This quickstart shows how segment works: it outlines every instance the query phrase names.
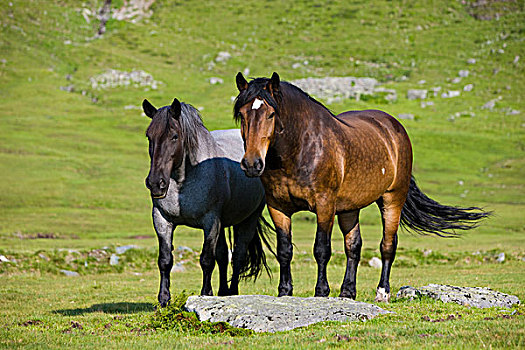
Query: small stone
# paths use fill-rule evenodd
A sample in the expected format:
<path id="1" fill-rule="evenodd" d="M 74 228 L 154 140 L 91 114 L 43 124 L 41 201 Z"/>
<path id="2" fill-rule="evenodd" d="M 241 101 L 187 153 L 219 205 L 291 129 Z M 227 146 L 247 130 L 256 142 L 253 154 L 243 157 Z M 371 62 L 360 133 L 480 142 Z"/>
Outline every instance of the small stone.
<path id="1" fill-rule="evenodd" d="M 176 249 L 176 253 L 180 255 L 184 254 L 185 253 L 190 253 L 190 254 L 194 252 L 190 247 L 184 246 L 180 246 Z"/>
<path id="2" fill-rule="evenodd" d="M 442 98 L 451 98 L 460 96 L 460 91 L 453 90 L 449 90 L 451 91 L 446 92 L 441 95 Z"/>
<path id="3" fill-rule="evenodd" d="M 427 90 L 424 90 L 412 89 L 407 91 L 407 98 L 410 100 L 421 99 L 425 99 L 427 96 Z"/>
<path id="4" fill-rule="evenodd" d="M 517 64 L 519 62 L 520 56 L 517 55 L 517 57 L 516 55 L 513 61 L 514 64 Z"/>
<path id="5" fill-rule="evenodd" d="M 480 108 L 485 109 L 487 109 L 492 110 L 495 106 L 497 102 L 498 100 L 499 102 L 499 98 L 495 99 L 494 99 L 487 102 Z"/>
<path id="6" fill-rule="evenodd" d="M 506 115 L 516 115 L 520 114 L 520 111 L 518 110 L 513 109 L 509 109 L 506 113 Z"/>
<path id="7" fill-rule="evenodd" d="M 131 249 L 135 249 L 139 248 L 138 246 L 134 245 L 124 245 L 126 246 L 122 246 L 116 247 L 115 252 L 116 250 L 116 254 L 120 255 L 125 253 L 127 251 Z"/>
<path id="8" fill-rule="evenodd" d="M 301 66 L 301 64 L 299 63 L 294 63 L 293 65 L 292 63 L 292 68 L 295 69 L 302 67 Z"/>
<path id="9" fill-rule="evenodd" d="M 116 254 L 112 254 L 110 258 L 110 265 L 118 265 L 119 263 L 119 258 Z"/>
<path id="10" fill-rule="evenodd" d="M 428 257 L 432 252 L 432 250 L 430 249 L 427 250 L 426 248 L 423 252 L 423 256 L 426 257 Z"/>
<path id="11" fill-rule="evenodd" d="M 469 92 L 473 90 L 474 85 L 472 84 L 468 84 L 464 86 L 463 90 L 467 92 Z"/>
<path id="12" fill-rule="evenodd" d="M 469 76 L 469 71 L 467 70 L 460 70 L 458 74 L 460 76 L 458 77 L 464 78 Z"/>
<path id="13" fill-rule="evenodd" d="M 461 78 L 460 77 L 457 77 L 453 78 L 451 82 L 455 84 L 459 83 L 461 82 Z"/>
<path id="14" fill-rule="evenodd" d="M 398 114 L 398 118 L 400 119 L 407 120 L 414 120 L 415 118 L 413 114 Z"/>
<path id="15" fill-rule="evenodd" d="M 472 58 L 469 58 L 467 61 L 468 64 L 474 64 L 476 63 L 476 59 Z"/>
<path id="16" fill-rule="evenodd" d="M 418 84 L 422 85 L 426 83 L 426 80 L 422 80 L 418 81 Z"/>
<path id="17" fill-rule="evenodd" d="M 178 262 L 172 267 L 171 272 L 176 272 L 174 273 L 183 272 L 186 270 L 182 262 Z"/>
<path id="18" fill-rule="evenodd" d="M 250 72 L 250 70 L 247 66 L 243 71 L 243 75 L 246 77 L 247 76 L 249 76 Z"/>
<path id="19" fill-rule="evenodd" d="M 461 186 L 465 185 L 463 184 L 465 183 L 461 180 L 457 182 L 459 183 L 458 184 Z"/>
<path id="20" fill-rule="evenodd" d="M 505 253 L 501 252 L 503 253 L 498 254 L 497 258 L 497 262 L 502 263 L 505 261 Z"/>
<path id="21" fill-rule="evenodd" d="M 228 61 L 232 57 L 230 53 L 226 51 L 222 51 L 220 52 L 219 52 L 215 59 L 216 62 L 224 62 Z"/>
<path id="22" fill-rule="evenodd" d="M 66 86 L 60 86 L 60 90 L 64 91 L 69 92 L 69 93 L 74 92 L 75 88 L 74 89 L 74 85 L 70 85 Z"/>
<path id="23" fill-rule="evenodd" d="M 209 80 L 210 84 L 214 85 L 219 84 L 223 84 L 223 79 L 216 77 L 211 77 Z"/>
<path id="24" fill-rule="evenodd" d="M 426 108 L 428 106 L 433 106 L 434 104 L 434 102 L 432 101 L 422 101 L 420 105 L 421 105 L 421 108 Z"/>
<path id="25" fill-rule="evenodd" d="M 378 269 L 382 268 L 382 263 L 381 259 L 377 258 L 378 257 L 373 257 L 373 258 L 369 260 L 368 264 L 372 267 Z"/>
<path id="26" fill-rule="evenodd" d="M 79 273 L 74 271 L 64 270 L 60 270 L 60 272 L 69 277 L 75 277 L 79 276 Z"/>
<path id="27" fill-rule="evenodd" d="M 0 255 L 0 262 L 11 262 L 8 258 L 3 255 Z"/>
<path id="28" fill-rule="evenodd" d="M 41 259 L 46 261 L 50 261 L 50 258 L 45 255 L 46 254 L 40 253 L 38 255 Z"/>

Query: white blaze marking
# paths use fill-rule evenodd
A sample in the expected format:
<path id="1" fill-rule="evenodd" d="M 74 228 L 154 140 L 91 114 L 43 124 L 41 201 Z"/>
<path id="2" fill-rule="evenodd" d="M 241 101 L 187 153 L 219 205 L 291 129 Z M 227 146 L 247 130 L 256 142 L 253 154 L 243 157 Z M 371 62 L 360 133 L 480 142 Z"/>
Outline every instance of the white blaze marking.
<path id="1" fill-rule="evenodd" d="M 382 168 L 382 173 L 384 176 L 385 172 L 385 168 Z"/>
<path id="2" fill-rule="evenodd" d="M 252 108 L 252 109 L 256 109 L 256 110 L 260 108 L 263 103 L 263 100 L 261 100 L 257 98 L 253 101 Z"/>

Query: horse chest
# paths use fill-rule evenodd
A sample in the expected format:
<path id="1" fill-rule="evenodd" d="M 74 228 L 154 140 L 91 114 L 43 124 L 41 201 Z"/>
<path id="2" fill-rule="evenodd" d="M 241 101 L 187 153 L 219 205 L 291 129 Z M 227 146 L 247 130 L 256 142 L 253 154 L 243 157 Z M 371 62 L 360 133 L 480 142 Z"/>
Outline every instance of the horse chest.
<path id="1" fill-rule="evenodd" d="M 313 193 L 312 189 L 308 186 L 300 185 L 297 179 L 286 177 L 276 174 L 266 174 L 261 177 L 266 193 L 267 203 L 272 206 L 280 209 L 286 212 L 294 212 L 302 210 L 311 210 L 314 208 Z"/>

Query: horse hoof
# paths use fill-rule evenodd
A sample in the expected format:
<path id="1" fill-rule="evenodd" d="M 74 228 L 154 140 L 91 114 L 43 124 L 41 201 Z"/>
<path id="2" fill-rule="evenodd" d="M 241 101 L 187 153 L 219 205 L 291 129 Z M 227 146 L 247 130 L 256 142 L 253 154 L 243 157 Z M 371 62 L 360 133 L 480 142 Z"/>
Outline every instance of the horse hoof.
<path id="1" fill-rule="evenodd" d="M 378 288 L 376 292 L 376 296 L 374 300 L 376 302 L 380 302 L 389 303 L 390 299 L 390 293 L 386 292 L 386 289 L 384 288 Z"/>

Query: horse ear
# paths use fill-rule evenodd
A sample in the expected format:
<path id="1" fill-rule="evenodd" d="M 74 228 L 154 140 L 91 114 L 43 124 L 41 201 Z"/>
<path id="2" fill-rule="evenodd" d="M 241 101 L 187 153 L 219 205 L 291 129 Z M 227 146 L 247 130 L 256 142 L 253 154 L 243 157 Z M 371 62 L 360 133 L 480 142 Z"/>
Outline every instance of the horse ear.
<path id="1" fill-rule="evenodd" d="M 236 84 L 239 91 L 240 92 L 242 92 L 248 88 L 248 83 L 241 72 L 237 72 L 239 73 L 236 76 Z"/>
<path id="2" fill-rule="evenodd" d="M 144 112 L 149 118 L 153 118 L 157 111 L 157 109 L 146 99 L 144 99 L 142 105 Z"/>
<path id="3" fill-rule="evenodd" d="M 273 95 L 274 95 L 279 92 L 280 88 L 280 79 L 279 75 L 275 72 L 273 72 L 272 77 L 271 77 L 269 82 L 267 85 L 268 91 Z"/>
<path id="4" fill-rule="evenodd" d="M 181 105 L 180 101 L 176 98 L 175 97 L 170 107 L 170 112 L 173 118 L 174 118 L 177 120 L 180 118 L 181 114 Z"/>

